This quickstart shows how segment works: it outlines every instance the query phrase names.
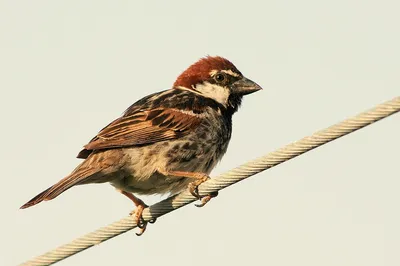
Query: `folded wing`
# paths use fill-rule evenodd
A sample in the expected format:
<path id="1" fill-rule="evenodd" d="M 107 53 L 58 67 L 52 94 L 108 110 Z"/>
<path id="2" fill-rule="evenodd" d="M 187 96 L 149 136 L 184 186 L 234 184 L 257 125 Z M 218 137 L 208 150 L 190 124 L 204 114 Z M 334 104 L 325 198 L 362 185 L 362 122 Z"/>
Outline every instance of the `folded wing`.
<path id="1" fill-rule="evenodd" d="M 92 151 L 133 146 L 141 146 L 163 141 L 180 138 L 186 135 L 198 125 L 201 120 L 198 115 L 191 112 L 177 109 L 165 108 L 160 107 L 152 110 L 139 110 L 126 116 L 119 118 L 100 131 L 85 147 L 77 156 L 79 158 L 87 158 Z"/>

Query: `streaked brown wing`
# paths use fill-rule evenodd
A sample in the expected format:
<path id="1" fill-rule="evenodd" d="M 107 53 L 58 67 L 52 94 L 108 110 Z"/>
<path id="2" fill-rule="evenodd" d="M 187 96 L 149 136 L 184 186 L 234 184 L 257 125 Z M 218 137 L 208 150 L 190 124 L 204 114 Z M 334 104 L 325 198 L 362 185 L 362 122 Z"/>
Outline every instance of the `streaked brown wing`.
<path id="1" fill-rule="evenodd" d="M 110 124 L 99 132 L 96 137 L 92 139 L 78 155 L 78 158 L 86 158 L 94 150 L 98 150 L 131 146 L 146 145 L 162 141 L 179 138 L 189 133 L 191 129 L 200 123 L 200 118 L 194 114 L 183 112 L 177 109 L 170 109 L 156 108 L 158 109 L 138 111 L 128 116 L 121 117 Z"/>

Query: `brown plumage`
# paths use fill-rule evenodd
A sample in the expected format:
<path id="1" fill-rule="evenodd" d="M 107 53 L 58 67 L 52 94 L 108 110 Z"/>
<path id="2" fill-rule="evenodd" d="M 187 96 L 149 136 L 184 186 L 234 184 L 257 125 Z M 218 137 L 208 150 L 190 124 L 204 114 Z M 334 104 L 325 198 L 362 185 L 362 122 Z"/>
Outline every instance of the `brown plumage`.
<path id="1" fill-rule="evenodd" d="M 114 169 L 119 167 L 121 152 L 116 150 L 112 151 L 108 151 L 106 157 L 102 154 L 98 153 L 91 156 L 90 159 L 84 161 L 79 165 L 75 169 L 71 174 L 62 179 L 54 185 L 45 190 L 33 198 L 22 206 L 21 205 L 21 209 L 27 208 L 37 204 L 41 202 L 53 199 L 59 195 L 63 192 L 76 185 L 86 184 L 91 183 L 99 183 L 108 182 L 112 180 L 111 178 L 107 179 L 105 178 L 107 177 L 106 173 Z"/>
<path id="2" fill-rule="evenodd" d="M 128 146 L 135 146 L 146 145 L 162 141 L 179 138 L 184 136 L 189 133 L 190 128 L 197 126 L 200 121 L 198 117 L 185 114 L 177 110 L 160 108 L 152 110 L 138 110 L 133 114 L 119 118 L 98 133 L 96 137 L 92 139 L 78 155 L 78 158 L 87 158 L 88 152 L 95 150 L 102 150 L 112 148 L 120 148 Z"/>
<path id="3" fill-rule="evenodd" d="M 227 150 L 232 128 L 232 115 L 238 110 L 243 96 L 261 89 L 257 84 L 244 77 L 231 62 L 221 57 L 205 57 L 191 66 L 179 76 L 171 89 L 152 94 L 138 101 L 128 108 L 124 114 L 104 128 L 90 141 L 78 155 L 78 158 L 85 159 L 72 173 L 33 198 L 20 208 L 26 208 L 47 200 L 51 200 L 75 185 L 109 182 L 123 194 L 131 199 L 137 207 L 135 217 L 145 230 L 146 223 L 141 222 L 141 212 L 146 205 L 132 194 L 178 193 L 189 186 L 191 193 L 202 200 L 203 205 L 216 195 L 200 197 L 197 192 L 197 186 L 208 179 L 208 175 Z"/>

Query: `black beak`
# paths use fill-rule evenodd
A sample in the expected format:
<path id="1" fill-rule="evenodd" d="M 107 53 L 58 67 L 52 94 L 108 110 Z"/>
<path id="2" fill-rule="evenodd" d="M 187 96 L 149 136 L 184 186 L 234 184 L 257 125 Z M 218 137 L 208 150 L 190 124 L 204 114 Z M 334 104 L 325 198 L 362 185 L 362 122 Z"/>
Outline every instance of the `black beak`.
<path id="1" fill-rule="evenodd" d="M 251 80 L 244 77 L 243 78 L 237 81 L 232 84 L 232 92 L 236 94 L 243 95 L 251 94 L 252 93 L 262 89 L 259 85 Z"/>

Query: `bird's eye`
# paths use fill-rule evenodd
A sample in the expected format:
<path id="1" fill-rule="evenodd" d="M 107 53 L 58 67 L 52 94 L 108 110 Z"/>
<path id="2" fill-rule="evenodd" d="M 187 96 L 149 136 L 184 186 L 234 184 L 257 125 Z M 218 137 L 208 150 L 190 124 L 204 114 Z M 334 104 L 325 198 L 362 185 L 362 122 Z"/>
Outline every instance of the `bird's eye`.
<path id="1" fill-rule="evenodd" d="M 226 80 L 226 76 L 222 73 L 219 73 L 214 76 L 216 77 L 214 77 L 217 82 L 224 82 Z"/>

